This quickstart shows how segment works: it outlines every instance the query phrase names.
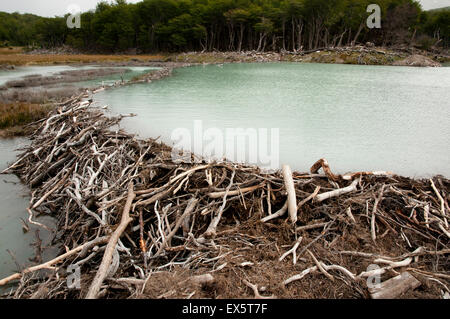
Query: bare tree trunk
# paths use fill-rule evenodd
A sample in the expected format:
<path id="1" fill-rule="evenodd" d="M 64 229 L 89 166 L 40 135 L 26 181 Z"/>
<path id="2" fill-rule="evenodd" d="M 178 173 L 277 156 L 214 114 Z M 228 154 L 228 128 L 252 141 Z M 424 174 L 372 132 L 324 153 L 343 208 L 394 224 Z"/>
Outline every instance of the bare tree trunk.
<path id="1" fill-rule="evenodd" d="M 258 53 L 259 52 L 261 48 L 263 39 L 264 37 L 263 33 L 260 33 L 259 41 L 257 49 Z"/>
<path id="2" fill-rule="evenodd" d="M 313 16 L 313 20 L 310 24 L 309 36 L 308 40 L 309 44 L 308 45 L 308 49 L 311 50 L 313 49 L 313 40 L 315 23 L 314 22 L 314 18 Z"/>
<path id="3" fill-rule="evenodd" d="M 292 49 L 295 53 L 296 52 L 295 43 L 295 25 L 293 16 L 291 20 L 292 32 L 292 40 L 291 38 L 292 44 Z"/>
<path id="4" fill-rule="evenodd" d="M 342 42 L 344 34 L 347 32 L 347 28 L 341 35 L 339 41 L 337 45 L 337 47 L 341 47 L 342 46 Z"/>
<path id="5" fill-rule="evenodd" d="M 238 52 L 241 52 L 242 46 L 243 36 L 244 30 L 244 26 L 242 22 L 240 25 L 240 34 L 238 48 Z"/>
<path id="6" fill-rule="evenodd" d="M 234 46 L 234 27 L 232 23 L 230 23 L 229 26 L 229 45 L 228 50 L 231 51 L 233 50 Z"/>
<path id="7" fill-rule="evenodd" d="M 351 46 L 355 46 L 357 40 L 363 28 L 364 24 L 362 22 L 359 27 L 356 35 L 351 44 Z"/>
<path id="8" fill-rule="evenodd" d="M 352 30 L 350 27 L 347 41 L 347 46 L 351 44 L 351 38 Z"/>
<path id="9" fill-rule="evenodd" d="M 322 30 L 322 22 L 320 18 L 319 17 L 316 21 L 316 25 L 315 30 L 316 28 L 316 33 L 314 45 L 314 49 L 319 47 L 320 34 Z"/>
<path id="10" fill-rule="evenodd" d="M 412 36 L 410 41 L 410 45 L 411 47 L 414 43 L 415 38 L 417 30 L 417 28 L 415 28 Z"/>
<path id="11" fill-rule="evenodd" d="M 304 25 L 303 21 L 300 21 L 297 26 L 298 31 L 297 44 L 297 50 L 301 52 L 303 48 L 302 43 L 302 34 Z"/>

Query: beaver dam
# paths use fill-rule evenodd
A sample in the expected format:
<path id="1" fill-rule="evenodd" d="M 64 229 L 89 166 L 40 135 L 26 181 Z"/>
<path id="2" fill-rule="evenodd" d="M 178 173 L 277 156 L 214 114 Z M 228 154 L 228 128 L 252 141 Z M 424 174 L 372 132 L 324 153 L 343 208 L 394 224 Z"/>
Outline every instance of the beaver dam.
<path id="1" fill-rule="evenodd" d="M 62 103 L 45 119 L 37 122 L 31 144 L 6 171 L 17 175 L 31 190 L 28 223 L 45 228 L 54 234 L 54 243 L 61 247 L 57 258 L 45 261 L 39 256 L 45 247 L 36 248 L 36 264 L 0 280 L 0 285 L 11 285 L 4 297 L 11 298 L 396 298 L 440 298 L 449 293 L 450 275 L 449 180 L 439 176 L 430 179 L 416 180 L 381 172 L 360 172 L 344 175 L 334 175 L 325 159 L 318 160 L 308 173 L 291 172 L 288 166 L 274 173 L 266 173 L 255 167 L 225 162 L 215 163 L 177 164 L 172 161 L 171 148 L 153 139 L 142 140 L 119 129 L 119 124 L 123 116 L 111 117 L 81 96 Z M 58 222 L 55 230 L 34 220 L 39 215 L 51 215 Z"/>

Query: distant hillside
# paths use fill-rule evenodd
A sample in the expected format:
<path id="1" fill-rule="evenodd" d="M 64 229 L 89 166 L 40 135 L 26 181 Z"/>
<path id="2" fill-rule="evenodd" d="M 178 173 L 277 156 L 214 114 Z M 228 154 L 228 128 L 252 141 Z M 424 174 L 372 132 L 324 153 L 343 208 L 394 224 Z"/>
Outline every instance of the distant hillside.
<path id="1" fill-rule="evenodd" d="M 446 11 L 450 11 L 450 6 L 445 7 L 439 8 L 428 10 L 427 11 L 427 12 L 432 13 L 437 13 Z"/>

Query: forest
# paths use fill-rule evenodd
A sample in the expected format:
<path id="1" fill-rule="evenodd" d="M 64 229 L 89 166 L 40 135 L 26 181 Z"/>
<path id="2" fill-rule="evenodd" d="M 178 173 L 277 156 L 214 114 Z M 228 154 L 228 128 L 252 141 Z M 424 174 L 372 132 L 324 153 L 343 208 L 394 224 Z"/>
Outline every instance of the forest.
<path id="1" fill-rule="evenodd" d="M 28 46 L 34 48 L 46 48 L 67 45 L 86 52 L 125 52 L 134 49 L 137 53 L 158 52 L 203 51 L 237 51 L 246 50 L 269 51 L 292 51 L 296 52 L 328 47 L 344 46 L 370 42 L 378 46 L 415 46 L 424 50 L 433 47 L 448 48 L 450 43 L 450 9 L 423 11 L 419 3 L 412 0 L 376 0 L 381 9 L 381 28 L 368 29 L 365 21 L 370 14 L 366 9 L 375 0 L 168 0 L 145 0 L 132 5 L 123 0 L 116 0 L 112 3 L 100 2 L 95 9 L 81 14 L 81 28 L 68 29 L 66 21 L 69 16 L 48 18 L 25 14 L 0 12 L 0 45 L 5 46 Z"/>

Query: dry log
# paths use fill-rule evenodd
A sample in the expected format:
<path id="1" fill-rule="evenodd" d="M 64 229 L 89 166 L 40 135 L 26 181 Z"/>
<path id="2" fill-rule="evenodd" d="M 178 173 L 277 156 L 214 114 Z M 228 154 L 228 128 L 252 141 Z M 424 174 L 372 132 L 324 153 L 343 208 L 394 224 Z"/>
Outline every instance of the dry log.
<path id="1" fill-rule="evenodd" d="M 104 280 L 108 273 L 111 264 L 112 258 L 118 242 L 123 233 L 132 219 L 129 214 L 131 207 L 133 201 L 136 195 L 133 190 L 133 185 L 130 181 L 128 188 L 128 195 L 127 200 L 123 209 L 121 221 L 118 227 L 111 236 L 107 246 L 101 263 L 96 275 L 93 280 L 86 296 L 86 299 L 96 299 L 99 292 L 102 284 Z"/>
<path id="2" fill-rule="evenodd" d="M 292 175 L 292 171 L 288 165 L 283 165 L 282 171 L 283 173 L 284 182 L 288 196 L 287 202 L 288 204 L 288 211 L 290 220 L 292 224 L 296 223 L 298 218 L 297 215 L 297 211 L 296 196 L 293 179 Z"/>
<path id="3" fill-rule="evenodd" d="M 369 289 L 370 294 L 372 299 L 393 299 L 398 297 L 409 290 L 413 290 L 421 285 L 420 281 L 419 281 L 408 272 L 404 272 L 399 275 L 384 282 L 379 285 Z"/>

